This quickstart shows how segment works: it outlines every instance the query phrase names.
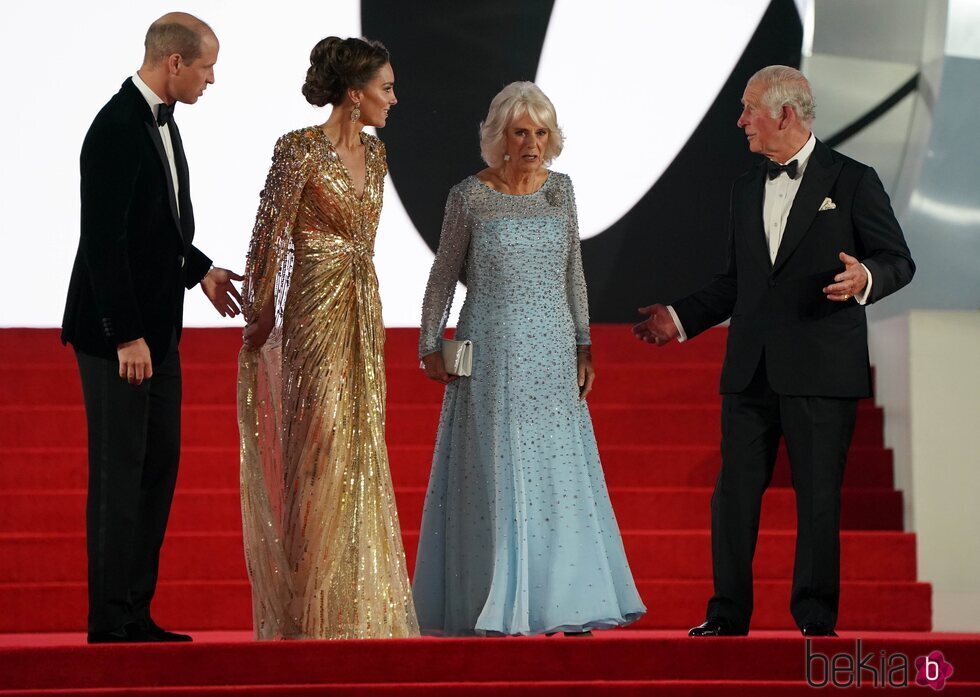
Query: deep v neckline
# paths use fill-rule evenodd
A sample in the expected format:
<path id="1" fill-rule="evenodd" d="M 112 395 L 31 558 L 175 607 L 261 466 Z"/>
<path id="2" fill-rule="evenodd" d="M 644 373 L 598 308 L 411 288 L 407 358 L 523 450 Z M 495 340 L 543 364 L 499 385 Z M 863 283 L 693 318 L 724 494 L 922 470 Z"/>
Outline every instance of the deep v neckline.
<path id="1" fill-rule="evenodd" d="M 369 146 L 365 140 L 363 131 L 359 133 L 359 137 L 364 150 L 364 178 L 360 192 L 357 191 L 352 173 L 347 165 L 343 160 L 335 145 L 328 135 L 324 132 L 322 128 L 318 127 L 316 129 L 320 132 L 327 143 L 330 150 L 334 155 L 341 168 L 349 186 L 350 190 L 358 201 L 363 201 L 367 186 L 368 178 L 368 152 Z"/>

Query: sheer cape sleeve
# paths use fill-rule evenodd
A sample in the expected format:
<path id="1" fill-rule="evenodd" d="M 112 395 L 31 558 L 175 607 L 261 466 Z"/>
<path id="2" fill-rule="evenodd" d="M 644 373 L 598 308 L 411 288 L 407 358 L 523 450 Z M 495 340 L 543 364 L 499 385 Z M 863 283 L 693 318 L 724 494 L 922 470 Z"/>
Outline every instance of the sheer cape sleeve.
<path id="1" fill-rule="evenodd" d="M 292 259 L 291 238 L 302 192 L 315 164 L 315 144 L 308 129 L 287 134 L 277 141 L 265 185 L 260 195 L 260 201 L 246 261 L 245 278 L 242 288 L 243 307 L 246 323 L 250 323 L 259 317 L 267 302 L 275 301 L 277 325 L 281 323 L 283 306 L 288 285 Z"/>
<path id="2" fill-rule="evenodd" d="M 244 345 L 239 355 L 237 400 L 240 438 L 240 485 L 246 567 L 252 585 L 253 625 L 256 639 L 267 639 L 296 635 L 299 620 L 290 602 L 296 596 L 283 540 L 284 508 L 282 486 L 281 330 L 282 316 L 292 268 L 292 234 L 303 190 L 317 163 L 313 128 L 284 135 L 276 144 L 271 165 L 260 201 L 247 259 L 242 294 L 246 323 L 257 320 L 269 303 L 275 303 L 276 327 L 263 347 L 253 350 Z"/>
<path id="3" fill-rule="evenodd" d="M 419 348 L 419 358 L 442 349 L 442 337 L 450 312 L 457 282 L 460 278 L 469 249 L 471 226 L 461 185 L 456 185 L 450 192 L 447 200 L 438 250 L 431 269 L 423 302 Z"/>
<path id="4" fill-rule="evenodd" d="M 577 216 L 577 209 L 571 179 L 565 175 L 564 180 L 565 196 L 568 203 L 568 224 L 569 240 L 566 279 L 567 296 L 575 330 L 576 345 L 591 345 L 589 318 L 588 296 L 582 261 L 581 246 Z"/>

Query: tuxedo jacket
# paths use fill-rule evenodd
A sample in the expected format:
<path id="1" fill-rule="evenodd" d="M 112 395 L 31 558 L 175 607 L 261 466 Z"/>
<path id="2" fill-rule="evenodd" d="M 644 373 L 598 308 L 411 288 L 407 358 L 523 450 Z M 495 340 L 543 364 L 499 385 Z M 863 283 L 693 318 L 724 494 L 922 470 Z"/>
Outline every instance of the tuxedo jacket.
<path id="1" fill-rule="evenodd" d="M 71 276 L 62 328 L 62 343 L 71 342 L 76 349 L 97 356 L 116 358 L 116 345 L 142 337 L 147 341 L 155 365 L 164 358 L 174 335 L 181 336 L 184 289 L 198 284 L 210 268 L 211 261 L 192 244 L 195 230 L 187 164 L 178 129 L 171 119 L 169 125 L 179 186 L 179 209 L 170 167 L 151 108 L 130 78 L 98 113 L 84 138 L 80 159 L 81 181 L 81 223 L 80 240 Z"/>
<path id="2" fill-rule="evenodd" d="M 915 266 L 888 197 L 874 169 L 844 156 L 818 141 L 801 178 L 774 264 L 770 259 L 763 218 L 763 203 L 766 168 L 764 162 L 739 177 L 732 187 L 729 243 L 725 267 L 707 286 L 672 305 L 689 338 L 727 319 L 731 319 L 721 380 L 721 393 L 737 393 L 745 390 L 764 356 L 769 383 L 775 392 L 783 395 L 858 398 L 870 396 L 871 388 L 865 308 L 852 299 L 845 302 L 828 301 L 822 291 L 844 267 L 838 256 L 841 250 L 863 262 L 873 277 L 869 304 L 890 294 L 910 282 Z M 820 211 L 824 199 L 829 197 L 836 207 Z"/>

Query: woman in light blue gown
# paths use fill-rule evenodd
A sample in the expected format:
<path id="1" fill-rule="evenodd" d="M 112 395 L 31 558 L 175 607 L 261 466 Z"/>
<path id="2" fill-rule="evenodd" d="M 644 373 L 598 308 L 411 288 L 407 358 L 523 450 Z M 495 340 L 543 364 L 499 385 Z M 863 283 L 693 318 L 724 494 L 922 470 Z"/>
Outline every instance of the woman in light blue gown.
<path id="1" fill-rule="evenodd" d="M 457 184 L 449 193 L 439 248 L 425 293 L 419 351 L 427 376 L 446 384 L 428 491 L 426 496 L 413 586 L 421 632 L 440 635 L 529 635 L 562 631 L 572 634 L 629 624 L 645 612 L 630 571 L 605 484 L 585 396 L 593 382 L 587 303 L 573 190 L 569 177 L 546 168 L 563 146 L 552 103 L 532 82 L 510 83 L 494 98 L 486 121 L 481 126 L 481 151 L 489 167 Z M 473 341 L 472 377 L 448 376 L 440 347 L 457 281 L 464 272 L 468 290 L 454 337 Z"/>

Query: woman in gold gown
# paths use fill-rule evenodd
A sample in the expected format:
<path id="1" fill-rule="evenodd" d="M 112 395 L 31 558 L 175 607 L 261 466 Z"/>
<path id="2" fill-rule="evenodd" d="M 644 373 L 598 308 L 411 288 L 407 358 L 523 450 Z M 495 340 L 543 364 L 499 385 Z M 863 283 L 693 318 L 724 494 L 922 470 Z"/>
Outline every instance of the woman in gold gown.
<path id="1" fill-rule="evenodd" d="M 238 406 L 241 441 L 241 489 L 246 563 L 252 586 L 255 638 L 369 638 L 417 636 L 418 631 L 384 442 L 386 391 L 383 348 L 385 335 L 372 256 L 387 169 L 384 143 L 361 130 L 366 125 L 381 127 L 396 101 L 387 50 L 377 41 L 328 37 L 314 47 L 303 93 L 312 104 L 334 106 L 326 124 L 294 131 L 279 138 L 261 200 L 248 256 L 244 286 L 245 344 L 239 356 Z"/>

